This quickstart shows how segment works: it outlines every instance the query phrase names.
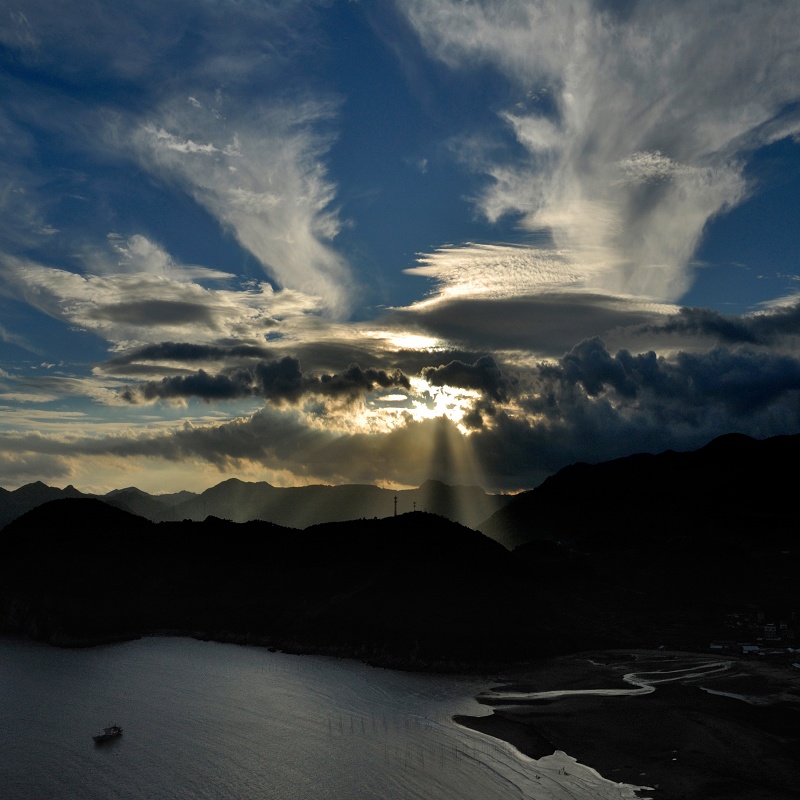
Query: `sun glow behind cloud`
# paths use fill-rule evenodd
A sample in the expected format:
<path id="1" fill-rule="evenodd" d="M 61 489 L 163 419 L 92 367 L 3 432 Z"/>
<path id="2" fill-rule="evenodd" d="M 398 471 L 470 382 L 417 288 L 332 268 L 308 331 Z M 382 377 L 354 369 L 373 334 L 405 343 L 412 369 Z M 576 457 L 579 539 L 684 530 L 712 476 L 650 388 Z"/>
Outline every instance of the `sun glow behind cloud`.
<path id="1" fill-rule="evenodd" d="M 399 349 L 430 351 L 434 351 L 443 346 L 444 342 L 434 337 L 408 333 L 396 333 L 376 332 L 375 337 L 386 341 L 389 346 Z"/>
<path id="2" fill-rule="evenodd" d="M 478 391 L 456 387 L 433 385 L 421 377 L 410 377 L 411 391 L 404 393 L 377 391 L 366 395 L 363 402 L 351 405 L 344 414 L 333 419 L 318 414 L 312 424 L 329 429 L 352 433 L 383 433 L 403 427 L 410 422 L 420 422 L 428 420 L 445 419 L 453 423 L 461 434 L 467 436 L 474 431 L 464 423 L 464 419 L 481 395 Z M 313 415 L 314 403 L 307 405 Z"/>
<path id="3" fill-rule="evenodd" d="M 415 389 L 417 397 L 411 399 L 411 407 L 409 411 L 410 417 L 416 421 L 428 419 L 444 418 L 453 422 L 461 433 L 468 436 L 470 429 L 463 424 L 463 419 L 480 395 L 478 391 L 447 386 L 434 386 L 422 378 L 415 377 L 410 379 L 412 387 Z"/>

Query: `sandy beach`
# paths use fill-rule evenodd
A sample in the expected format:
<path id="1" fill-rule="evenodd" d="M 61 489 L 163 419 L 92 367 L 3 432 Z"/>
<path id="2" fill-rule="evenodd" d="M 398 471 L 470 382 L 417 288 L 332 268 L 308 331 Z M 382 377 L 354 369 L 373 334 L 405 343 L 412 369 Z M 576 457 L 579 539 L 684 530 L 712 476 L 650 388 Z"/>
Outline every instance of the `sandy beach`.
<path id="1" fill-rule="evenodd" d="M 478 698 L 493 712 L 484 717 L 458 717 L 458 722 L 511 743 L 525 754 L 538 759 L 560 749 L 611 780 L 654 788 L 645 794 L 657 800 L 707 800 L 711 798 L 766 800 L 800 798 L 800 672 L 791 667 L 743 658 L 696 655 L 678 652 L 604 651 L 556 658 L 501 677 L 492 690 Z M 606 694 L 585 694 L 593 690 L 612 690 Z"/>

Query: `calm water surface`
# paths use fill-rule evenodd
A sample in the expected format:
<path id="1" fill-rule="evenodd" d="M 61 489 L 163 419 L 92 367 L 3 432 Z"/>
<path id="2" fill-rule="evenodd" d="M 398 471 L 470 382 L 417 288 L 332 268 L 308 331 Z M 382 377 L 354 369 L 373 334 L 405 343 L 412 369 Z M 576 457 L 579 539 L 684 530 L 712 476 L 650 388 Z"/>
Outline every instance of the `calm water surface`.
<path id="1" fill-rule="evenodd" d="M 149 638 L 133 642 L 81 650 L 61 650 L 38 644 L 0 639 L 0 798 L 4 800 L 209 798 L 215 800 L 361 798 L 448 800 L 634 798 L 633 788 L 606 781 L 561 753 L 535 762 L 505 743 L 455 725 L 453 714 L 487 714 L 473 697 L 488 686 L 472 678 L 410 674 L 371 668 L 353 661 L 275 653 L 260 649 L 174 638 Z M 123 737 L 98 747 L 90 736 L 112 722 L 124 727 Z"/>

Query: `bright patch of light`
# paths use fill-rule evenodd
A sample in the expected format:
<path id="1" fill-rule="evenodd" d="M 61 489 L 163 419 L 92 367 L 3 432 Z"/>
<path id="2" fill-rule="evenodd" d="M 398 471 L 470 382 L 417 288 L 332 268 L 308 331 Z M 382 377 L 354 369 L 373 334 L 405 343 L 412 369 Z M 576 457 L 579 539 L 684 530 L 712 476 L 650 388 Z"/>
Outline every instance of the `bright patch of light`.
<path id="1" fill-rule="evenodd" d="M 429 350 L 440 346 L 441 342 L 438 338 L 414 334 L 398 334 L 392 335 L 389 339 L 389 343 L 401 349 L 420 350 Z"/>
<path id="2" fill-rule="evenodd" d="M 351 404 L 338 408 L 330 404 L 323 406 L 307 406 L 302 413 L 305 424 L 314 429 L 347 434 L 366 433 L 370 434 L 385 433 L 413 422 L 445 418 L 453 422 L 462 434 L 468 435 L 473 431 L 462 423 L 465 416 L 481 396 L 479 391 L 448 386 L 434 386 L 421 377 L 410 377 L 411 391 L 406 393 L 381 394 L 377 392 L 367 396 L 361 403 Z"/>
<path id="3" fill-rule="evenodd" d="M 434 350 L 442 347 L 442 342 L 439 338 L 411 333 L 401 333 L 391 332 L 384 330 L 366 330 L 363 334 L 364 336 L 385 342 L 388 347 L 398 350 Z"/>
<path id="4" fill-rule="evenodd" d="M 344 407 L 328 407 L 324 409 L 307 408 L 299 413 L 304 425 L 311 429 L 337 435 L 356 435 L 365 434 L 372 435 L 385 434 L 404 424 L 408 410 L 404 407 L 376 405 L 374 401 L 368 400 L 362 404 L 358 403 Z"/>
<path id="5" fill-rule="evenodd" d="M 462 422 L 465 415 L 470 409 L 475 401 L 481 395 L 477 391 L 447 386 L 433 386 L 422 378 L 412 377 L 410 381 L 412 386 L 419 398 L 411 398 L 410 415 L 415 421 L 445 417 L 455 423 L 461 433 L 467 435 L 471 432 Z"/>

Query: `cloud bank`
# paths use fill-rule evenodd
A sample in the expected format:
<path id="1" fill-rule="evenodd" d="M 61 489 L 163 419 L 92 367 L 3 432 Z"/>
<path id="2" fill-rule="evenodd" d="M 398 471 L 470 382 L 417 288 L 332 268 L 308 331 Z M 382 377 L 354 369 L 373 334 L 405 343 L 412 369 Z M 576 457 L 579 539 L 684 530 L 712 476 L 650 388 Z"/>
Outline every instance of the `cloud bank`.
<path id="1" fill-rule="evenodd" d="M 195 373 L 148 382 L 123 392 L 122 399 L 132 403 L 168 399 L 195 397 L 208 401 L 237 399 L 244 397 L 259 397 L 275 403 L 296 403 L 308 395 L 338 398 L 352 401 L 370 392 L 377 386 L 383 388 L 396 387 L 410 389 L 409 379 L 399 370 L 389 373 L 383 370 L 371 368 L 363 369 L 353 363 L 340 374 L 323 374 L 319 376 L 304 374 L 297 359 L 287 356 L 277 361 L 259 362 L 247 368 L 241 367 L 226 373 L 211 375 L 201 369 Z"/>

